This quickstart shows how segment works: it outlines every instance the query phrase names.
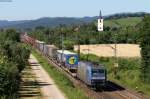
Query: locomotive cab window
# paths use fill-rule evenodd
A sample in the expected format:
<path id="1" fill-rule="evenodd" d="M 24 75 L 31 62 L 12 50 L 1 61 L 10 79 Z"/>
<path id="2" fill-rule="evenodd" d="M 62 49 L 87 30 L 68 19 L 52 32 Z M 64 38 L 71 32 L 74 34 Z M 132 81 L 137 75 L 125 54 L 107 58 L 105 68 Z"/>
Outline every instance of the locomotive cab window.
<path id="1" fill-rule="evenodd" d="M 97 69 L 93 69 L 92 72 L 92 76 L 96 77 L 105 73 L 105 70 Z"/>

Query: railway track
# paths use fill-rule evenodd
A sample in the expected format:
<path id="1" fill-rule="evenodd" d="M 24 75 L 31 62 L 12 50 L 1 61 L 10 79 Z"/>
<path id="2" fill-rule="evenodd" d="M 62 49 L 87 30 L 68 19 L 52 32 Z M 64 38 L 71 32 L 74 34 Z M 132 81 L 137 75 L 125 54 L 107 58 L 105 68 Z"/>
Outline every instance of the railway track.
<path id="1" fill-rule="evenodd" d="M 108 82 L 107 86 L 103 88 L 102 88 L 99 90 L 94 90 L 89 87 L 83 83 L 83 82 L 76 78 L 75 79 L 75 74 L 73 74 L 70 72 L 65 68 L 59 64 L 58 64 L 56 60 L 54 60 L 49 57 L 44 55 L 44 54 L 37 50 L 37 52 L 46 57 L 46 58 L 49 62 L 51 64 L 57 68 L 55 69 L 59 69 L 58 70 L 63 72 L 73 83 L 75 87 L 78 87 L 84 91 L 90 99 L 146 99 L 141 97 L 140 97 L 131 93 L 125 89 L 111 82 Z"/>
<path id="2" fill-rule="evenodd" d="M 115 90 L 111 93 L 118 95 L 123 99 L 145 99 L 140 96 L 134 94 L 128 91 L 128 90 L 121 87 L 117 85 L 113 85 L 115 84 L 111 82 L 110 81 L 108 85 L 107 85 L 109 90 L 110 87 L 111 90 Z"/>

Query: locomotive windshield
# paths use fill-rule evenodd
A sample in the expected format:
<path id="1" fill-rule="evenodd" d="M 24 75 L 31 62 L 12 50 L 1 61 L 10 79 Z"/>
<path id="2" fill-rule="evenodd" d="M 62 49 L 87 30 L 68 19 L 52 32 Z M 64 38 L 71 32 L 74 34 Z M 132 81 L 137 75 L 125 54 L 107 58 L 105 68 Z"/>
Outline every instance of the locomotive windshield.
<path id="1" fill-rule="evenodd" d="M 105 70 L 103 69 L 93 69 L 92 72 L 92 76 L 94 77 L 98 77 L 106 75 L 105 74 Z"/>

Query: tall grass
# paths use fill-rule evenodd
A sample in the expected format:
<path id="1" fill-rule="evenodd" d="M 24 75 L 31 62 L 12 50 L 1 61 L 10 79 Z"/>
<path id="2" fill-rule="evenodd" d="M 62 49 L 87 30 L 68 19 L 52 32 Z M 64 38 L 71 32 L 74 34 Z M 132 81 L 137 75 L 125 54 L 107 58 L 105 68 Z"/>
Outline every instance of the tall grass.
<path id="1" fill-rule="evenodd" d="M 146 84 L 141 81 L 140 77 L 141 71 L 140 73 L 141 65 L 141 59 L 139 58 L 118 58 L 118 63 L 119 67 L 117 68 L 116 69 L 116 75 L 114 75 L 114 63 L 115 61 L 113 57 L 110 58 L 106 57 L 99 57 L 95 55 L 90 54 L 88 58 L 88 61 L 95 62 L 101 64 L 102 64 L 106 67 L 108 75 L 107 75 L 109 80 L 113 81 L 119 84 L 129 88 L 129 89 L 133 89 L 146 94 L 150 96 L 150 85 Z M 87 55 L 81 54 L 81 60 L 87 60 Z"/>

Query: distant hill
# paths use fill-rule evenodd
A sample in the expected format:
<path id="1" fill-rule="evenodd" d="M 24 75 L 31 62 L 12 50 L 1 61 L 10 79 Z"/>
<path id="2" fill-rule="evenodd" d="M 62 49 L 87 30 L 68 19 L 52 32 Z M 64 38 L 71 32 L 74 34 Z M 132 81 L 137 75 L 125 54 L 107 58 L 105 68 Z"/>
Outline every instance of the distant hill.
<path id="1" fill-rule="evenodd" d="M 67 17 L 58 17 L 52 18 L 46 17 L 34 20 L 30 20 L 16 21 L 10 21 L 4 20 L 0 21 L 0 28 L 14 28 L 19 29 L 34 28 L 38 26 L 53 27 L 57 26 L 61 24 L 69 25 L 73 24 L 77 24 L 88 23 L 95 21 L 98 17 L 99 16 L 96 16 L 92 17 L 87 17 L 79 18 L 69 17 L 71 18 Z M 138 13 L 124 13 L 116 14 L 105 16 L 103 16 L 105 20 L 105 25 L 108 26 L 116 26 L 121 24 L 122 26 L 127 25 L 134 25 L 139 22 L 141 21 L 141 17 L 145 16 L 146 15 L 150 13 L 140 12 L 136 12 Z"/>
<path id="2" fill-rule="evenodd" d="M 10 21 L 4 20 L 0 20 L 0 27 L 6 27 L 10 25 L 11 26 L 24 23 L 25 22 L 29 22 L 27 20 L 15 21 Z"/>
<path id="3" fill-rule="evenodd" d="M 150 13 L 144 12 L 137 12 L 133 13 L 119 13 L 106 16 L 105 15 L 105 19 L 117 19 L 131 17 L 142 17 L 146 15 L 149 15 Z"/>
<path id="4" fill-rule="evenodd" d="M 34 28 L 38 26 L 50 27 L 54 27 L 59 25 L 62 24 L 68 25 L 75 24 L 87 23 L 91 22 L 97 18 L 95 17 L 91 17 L 77 18 L 61 17 L 52 18 L 44 17 L 46 18 L 41 18 L 36 20 L 20 21 L 0 21 L 0 28 Z"/>

